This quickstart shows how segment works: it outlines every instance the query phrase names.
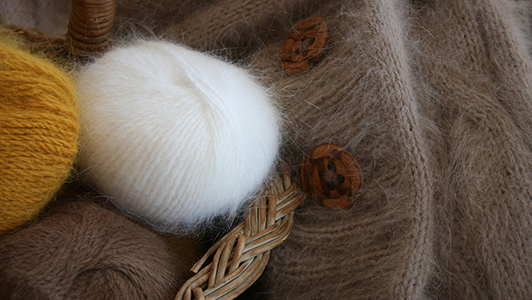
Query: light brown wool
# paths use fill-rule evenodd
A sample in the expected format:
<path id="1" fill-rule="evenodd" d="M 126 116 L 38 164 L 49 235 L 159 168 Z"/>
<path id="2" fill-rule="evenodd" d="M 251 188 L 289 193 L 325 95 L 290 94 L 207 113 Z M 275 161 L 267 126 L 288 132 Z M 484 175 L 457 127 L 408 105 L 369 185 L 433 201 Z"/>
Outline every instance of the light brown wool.
<path id="1" fill-rule="evenodd" d="M 242 52 L 252 54 L 243 57 L 276 95 L 287 120 L 283 158 L 297 170 L 305 152 L 319 144 L 331 142 L 345 147 L 355 155 L 364 170 L 365 186 L 361 197 L 350 210 L 330 210 L 310 201 L 296 214 L 296 227 L 284 245 L 274 251 L 268 269 L 270 299 L 526 299 L 532 297 L 532 263 L 531 192 L 532 188 L 531 147 L 532 104 L 530 58 L 515 16 L 529 4 L 498 1 L 441 1 L 415 2 L 382 0 L 336 4 L 309 5 L 309 10 L 296 15 L 289 1 L 271 1 L 259 9 L 244 1 L 219 1 L 195 14 L 212 13 L 199 23 L 195 17 L 186 18 L 164 32 L 168 35 L 205 50 L 223 52 L 224 47 L 238 53 L 241 45 L 248 46 Z M 307 73 L 289 77 L 282 73 L 277 55 L 294 24 L 313 16 L 324 17 L 332 34 L 324 60 Z M 213 13 L 219 6 L 230 5 L 242 20 L 260 20 L 240 27 Z M 261 33 L 260 24 L 284 24 Z M 278 14 L 267 11 L 274 6 Z"/>
<path id="2" fill-rule="evenodd" d="M 94 202 L 92 197 L 85 196 L 80 200 L 51 208 L 50 214 L 26 229 L 0 237 L 0 299 L 129 299 L 171 299 L 188 275 L 183 258 L 177 258 L 173 251 L 157 234 Z"/>
<path id="3" fill-rule="evenodd" d="M 247 66 L 270 88 L 286 118 L 282 159 L 288 162 L 296 175 L 305 153 L 317 145 L 332 142 L 352 152 L 364 170 L 364 191 L 354 206 L 347 210 L 332 210 L 321 206 L 309 199 L 297 213 L 294 232 L 281 247 L 273 251 L 267 272 L 267 285 L 259 294 L 275 299 L 532 299 L 532 61 L 530 54 L 532 4 L 528 1 L 490 0 L 407 1 L 403 0 L 349 1 L 284 0 L 262 1 L 248 0 L 188 1 L 141 5 L 135 0 L 118 0 L 117 35 L 125 35 L 135 26 L 131 20 L 141 20 L 139 27 L 194 48 L 219 54 Z M 322 17 L 328 24 L 330 36 L 324 59 L 308 72 L 295 76 L 287 76 L 280 67 L 279 54 L 285 39 L 299 22 L 313 16 Z"/>
<path id="4" fill-rule="evenodd" d="M 4 0 L 0 2 L 0 24 L 15 24 L 23 27 L 36 28 L 49 34 L 56 35 L 63 34 L 66 30 L 68 24 L 71 7 L 71 1 L 59 0 Z"/>

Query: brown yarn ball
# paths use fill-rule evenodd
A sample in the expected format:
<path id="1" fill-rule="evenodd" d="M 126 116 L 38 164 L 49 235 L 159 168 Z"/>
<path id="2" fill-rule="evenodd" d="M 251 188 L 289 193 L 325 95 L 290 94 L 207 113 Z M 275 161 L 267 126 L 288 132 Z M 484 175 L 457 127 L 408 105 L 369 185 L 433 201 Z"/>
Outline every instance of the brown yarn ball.
<path id="1" fill-rule="evenodd" d="M 0 238 L 0 299 L 173 299 L 180 285 L 184 282 L 186 269 L 168 245 L 156 234 L 116 213 L 90 201 L 79 201 L 63 205 L 55 209 L 51 214 L 32 226 L 16 233 L 6 235 Z"/>

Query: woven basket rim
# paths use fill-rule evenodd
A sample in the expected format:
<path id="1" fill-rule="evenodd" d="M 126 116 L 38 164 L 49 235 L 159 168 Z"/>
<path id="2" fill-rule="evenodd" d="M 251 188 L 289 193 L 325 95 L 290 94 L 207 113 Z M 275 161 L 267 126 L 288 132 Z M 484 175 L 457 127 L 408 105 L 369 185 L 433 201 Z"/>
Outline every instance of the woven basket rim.
<path id="1" fill-rule="evenodd" d="M 259 199 L 253 202 L 248 208 L 245 219 L 217 242 L 205 254 L 190 270 L 195 273 L 180 289 L 173 300 L 204 300 L 228 300 L 235 299 L 252 285 L 264 271 L 270 256 L 270 251 L 280 245 L 290 234 L 294 225 L 294 210 L 304 201 L 306 194 L 291 178 L 286 167 L 281 167 L 269 183 L 259 194 Z"/>

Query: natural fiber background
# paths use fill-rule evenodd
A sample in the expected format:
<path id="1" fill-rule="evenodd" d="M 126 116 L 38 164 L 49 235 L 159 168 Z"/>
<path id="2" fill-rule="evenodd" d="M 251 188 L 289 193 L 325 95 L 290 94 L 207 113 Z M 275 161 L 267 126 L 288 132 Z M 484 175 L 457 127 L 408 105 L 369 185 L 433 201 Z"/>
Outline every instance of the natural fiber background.
<path id="1" fill-rule="evenodd" d="M 402 0 L 350 1 L 284 0 L 151 1 L 118 0 L 117 36 L 159 36 L 220 55 L 242 66 L 249 66 L 272 91 L 287 120 L 282 155 L 296 173 L 305 152 L 322 143 L 331 142 L 347 148 L 359 161 L 364 173 L 364 192 L 350 210 L 329 210 L 309 200 L 297 214 L 293 233 L 281 248 L 274 250 L 268 269 L 267 287 L 259 292 L 271 299 L 531 299 L 532 295 L 532 112 L 531 5 L 529 1 L 485 0 L 408 1 Z M 330 39 L 325 59 L 315 68 L 298 76 L 288 77 L 281 71 L 278 56 L 285 38 L 296 23 L 310 16 L 322 16 L 330 27 Z M 28 19 L 45 20 L 48 15 L 37 12 Z M 7 20 L 4 3 L 3 20 Z"/>
<path id="2" fill-rule="evenodd" d="M 168 299 L 172 298 L 189 275 L 186 271 L 186 257 L 177 257 L 176 253 L 155 233 L 129 220 L 110 209 L 91 195 L 61 200 L 67 203 L 55 206 L 34 225 L 15 233 L 0 238 L 0 299 Z"/>

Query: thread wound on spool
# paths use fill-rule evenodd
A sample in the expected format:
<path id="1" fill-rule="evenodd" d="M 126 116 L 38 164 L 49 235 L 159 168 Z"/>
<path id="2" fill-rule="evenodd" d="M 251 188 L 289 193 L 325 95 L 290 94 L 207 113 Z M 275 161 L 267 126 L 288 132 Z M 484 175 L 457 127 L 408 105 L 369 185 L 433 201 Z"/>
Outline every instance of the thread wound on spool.
<path id="1" fill-rule="evenodd" d="M 261 186 L 277 156 L 279 137 L 278 117 L 268 93 L 245 70 L 198 52 L 166 42 L 139 41 L 129 46 L 112 50 L 82 71 L 78 79 L 78 91 L 82 124 L 80 160 L 81 171 L 95 188 L 113 198 L 116 204 L 128 212 L 145 219 L 161 231 L 192 231 L 217 216 L 234 214 L 246 199 Z"/>
<path id="2" fill-rule="evenodd" d="M 79 126 L 74 86 L 66 74 L 51 63 L 30 54 L 10 44 L 9 40 L 1 38 L 0 43 L 0 188 L 0 235 L 29 222 L 50 200 L 66 179 L 73 166 L 78 147 Z"/>

